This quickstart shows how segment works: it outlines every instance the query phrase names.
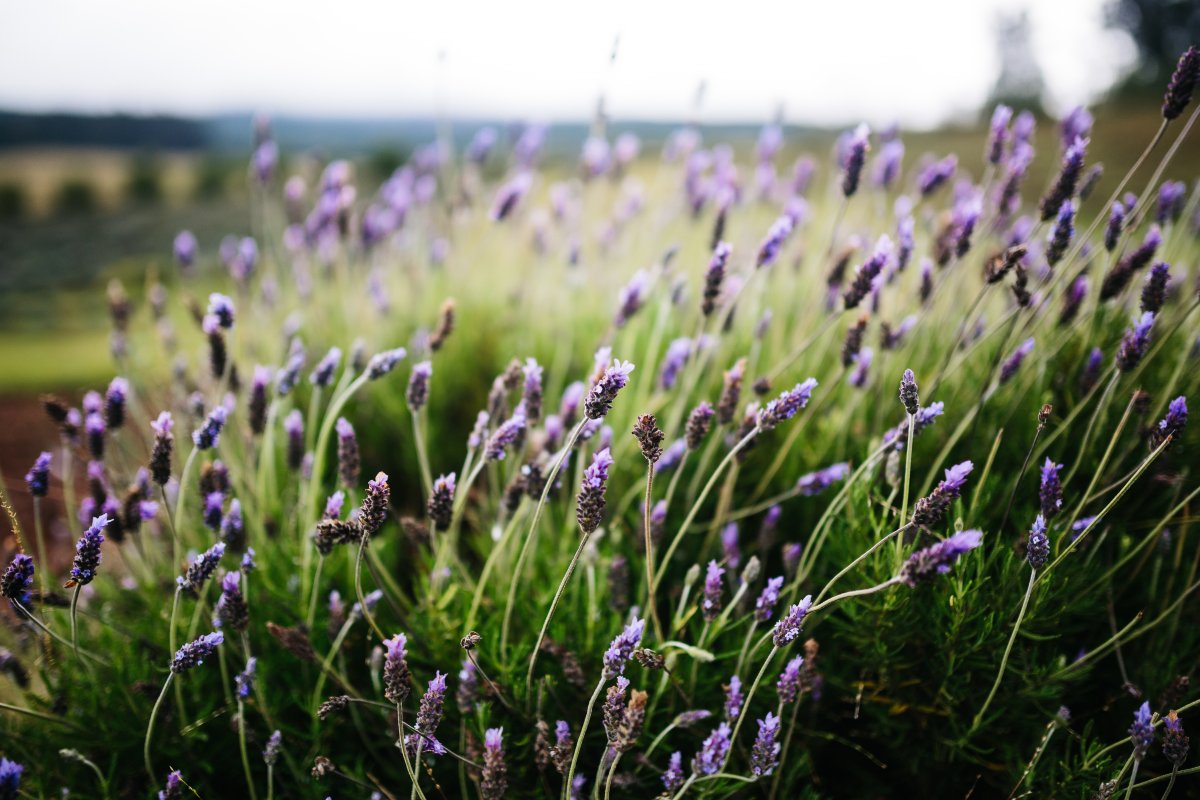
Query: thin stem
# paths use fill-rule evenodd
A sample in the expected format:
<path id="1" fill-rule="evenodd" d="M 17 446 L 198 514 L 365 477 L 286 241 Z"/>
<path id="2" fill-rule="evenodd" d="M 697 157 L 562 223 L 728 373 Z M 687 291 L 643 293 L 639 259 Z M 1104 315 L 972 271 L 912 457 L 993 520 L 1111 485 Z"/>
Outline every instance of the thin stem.
<path id="1" fill-rule="evenodd" d="M 256 800 L 257 797 L 249 762 L 246 740 L 244 712 L 244 702 L 239 698 L 237 702 L 238 712 L 238 726 L 240 753 L 246 780 L 250 795 L 251 800 Z"/>
<path id="2" fill-rule="evenodd" d="M 972 724 L 966 735 L 968 737 L 979 727 L 986 712 L 995 697 L 1003 678 L 1011 652 L 1027 609 L 1036 581 L 1037 569 L 1031 569 L 1028 585 L 1016 620 L 1009 638 L 994 682 L 989 694 L 974 718 Z"/>
<path id="3" fill-rule="evenodd" d="M 604 688 L 606 682 L 603 676 L 598 683 L 589 701 L 583 722 L 578 735 L 567 775 L 564 782 L 564 796 L 569 793 L 579 757 L 595 705 Z"/>
<path id="4" fill-rule="evenodd" d="M 884 582 L 874 586 L 856 590 L 852 590 L 838 594 L 820 603 L 815 604 L 811 606 L 808 612 L 810 614 L 829 606 L 838 601 L 852 597 L 869 595 L 878 592 L 895 585 L 901 582 L 900 576 L 896 576 Z"/>
<path id="5" fill-rule="evenodd" d="M 175 675 L 175 672 L 169 672 L 158 697 L 154 705 L 148 721 L 143 752 L 145 765 L 149 779 L 153 784 L 156 780 L 150 753 L 153 730 L 160 708 Z"/>
<path id="6" fill-rule="evenodd" d="M 792 740 L 799 708 L 800 704 L 800 699 L 798 696 L 792 703 L 793 708 L 790 717 L 788 729 L 785 735 L 779 759 L 779 765 L 776 769 L 776 773 L 771 786 L 770 792 L 768 796 L 769 800 L 773 800 L 777 791 L 790 746 Z"/>
<path id="7" fill-rule="evenodd" d="M 306 626 L 308 630 L 312 630 L 314 623 L 319 594 L 319 585 L 325 559 L 325 555 L 319 554 L 316 568 L 314 574 L 310 595 L 310 600 L 306 620 Z"/>
<path id="8" fill-rule="evenodd" d="M 645 544 L 645 571 L 647 586 L 647 599 L 646 603 L 654 628 L 657 642 L 663 642 L 663 631 L 659 617 L 655 600 L 654 562 L 651 529 L 651 516 L 654 463 L 649 463 L 647 469 L 646 487 L 643 514 L 643 521 Z"/>
<path id="9" fill-rule="evenodd" d="M 739 732 L 745 719 L 750 716 L 749 711 L 753 697 L 773 659 L 780 649 L 780 645 L 774 645 L 768 653 L 749 690 L 746 695 L 742 705 L 742 713 L 738 714 L 737 720 L 730 738 L 731 745 L 724 757 L 721 764 L 722 771 L 727 765 Z"/>
<path id="10" fill-rule="evenodd" d="M 1056 719 L 1048 723 L 1046 731 L 1034 753 L 1019 779 L 1017 783 L 1013 788 L 1008 796 L 1008 800 L 1012 799 L 1024 784 L 1047 747 L 1052 736 L 1059 724 L 1058 720 Z"/>
<path id="11" fill-rule="evenodd" d="M 364 617 L 381 642 L 388 639 L 376 622 L 365 600 L 362 589 L 361 574 L 361 568 L 364 550 L 367 544 L 368 537 L 365 535 L 360 538 L 355 564 L 354 574 L 356 595 Z"/>
<path id="12" fill-rule="evenodd" d="M 908 414 L 908 433 L 905 448 L 906 453 L 905 462 L 905 469 L 901 510 L 899 520 L 903 525 L 907 517 L 907 513 L 910 485 L 914 432 L 915 430 L 915 414 Z"/>
<path id="13" fill-rule="evenodd" d="M 674 553 L 692 522 L 723 471 L 728 467 L 738 453 L 759 434 L 757 427 L 733 446 L 710 476 L 685 519 L 678 529 L 669 546 L 655 575 L 655 582 L 661 581 Z"/>
<path id="14" fill-rule="evenodd" d="M 841 578 L 866 559 L 893 537 L 912 527 L 913 523 L 909 522 L 881 538 L 867 550 L 851 562 L 828 581 L 816 598 L 815 602 L 819 604 L 831 587 Z"/>
<path id="15" fill-rule="evenodd" d="M 1030 446 L 1012 489 L 999 530 L 1000 532 L 1004 532 L 1015 498 L 1015 496 L 1023 480 L 1035 449 L 1039 438 L 1045 427 L 1044 423 L 1039 421 L 1036 431 Z M 982 488 L 982 480 L 979 487 Z"/>
<path id="16" fill-rule="evenodd" d="M 33 495 L 33 507 L 36 543 L 40 565 L 39 576 L 40 586 L 43 596 L 47 593 L 47 574 L 49 570 L 49 563 L 46 556 L 41 509 L 41 497 Z"/>
<path id="17" fill-rule="evenodd" d="M 549 625 L 578 562 L 593 532 L 584 533 L 557 589 L 551 604 L 548 610 L 529 660 L 526 678 L 526 696 L 527 706 L 532 694 L 532 681 L 535 664 Z"/>
<path id="18" fill-rule="evenodd" d="M 1134 759 L 1129 781 L 1125 795 L 1126 800 L 1131 799 L 1133 788 L 1135 783 L 1138 770 L 1140 766 L 1140 760 Z"/>
<path id="19" fill-rule="evenodd" d="M 70 621 L 72 646 L 77 660 L 80 656 L 77 630 L 77 608 L 79 596 L 82 586 L 76 582 L 73 591 L 70 608 Z"/>
<path id="20" fill-rule="evenodd" d="M 432 492 L 432 476 L 424 440 L 419 412 L 410 412 L 414 437 L 414 442 L 417 453 L 422 485 L 427 498 Z"/>
<path id="21" fill-rule="evenodd" d="M 27 708 L 0 702 L 0 709 L 14 712 L 49 721 L 55 722 L 72 727 L 76 727 L 70 721 L 54 715 Z"/>
<path id="22" fill-rule="evenodd" d="M 35 616 L 30 610 L 15 600 L 9 600 L 23 617 L 32 623 L 50 637 L 61 644 L 66 647 L 72 647 L 72 642 L 55 632 Z M 83 648 L 79 648 L 78 652 L 98 663 L 105 666 L 112 666 L 107 660 L 102 659 Z"/>

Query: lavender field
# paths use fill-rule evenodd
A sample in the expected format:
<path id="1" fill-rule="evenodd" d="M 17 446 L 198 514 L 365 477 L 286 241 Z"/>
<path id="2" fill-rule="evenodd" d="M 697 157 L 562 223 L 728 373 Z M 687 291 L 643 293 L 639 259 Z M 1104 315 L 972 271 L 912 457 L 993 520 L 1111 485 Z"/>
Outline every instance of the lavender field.
<path id="1" fill-rule="evenodd" d="M 1000 103 L 984 133 L 955 151 L 908 149 L 903 128 L 850 127 L 829 147 L 806 149 L 780 124 L 765 124 L 754 143 L 725 142 L 684 124 L 653 146 L 601 114 L 567 160 L 548 157 L 546 126 L 481 127 L 457 145 L 439 134 L 377 182 L 355 161 L 288 153 L 263 117 L 245 160 L 243 231 L 220 239 L 181 231 L 160 241 L 163 265 L 89 295 L 89 307 L 107 310 L 108 381 L 39 400 L 53 431 L 33 464 L 6 463 L 5 526 L 0 552 L 0 798 L 561 798 L 1200 797 L 1200 769 L 1188 741 L 1200 695 L 1190 683 L 1200 662 L 1199 438 L 1187 419 L 1200 391 L 1200 185 L 1194 172 L 1200 52 L 1183 52 L 1145 129 L 1119 131 L 1125 162 L 1096 161 L 1110 132 L 1082 105 L 1054 120 Z"/>

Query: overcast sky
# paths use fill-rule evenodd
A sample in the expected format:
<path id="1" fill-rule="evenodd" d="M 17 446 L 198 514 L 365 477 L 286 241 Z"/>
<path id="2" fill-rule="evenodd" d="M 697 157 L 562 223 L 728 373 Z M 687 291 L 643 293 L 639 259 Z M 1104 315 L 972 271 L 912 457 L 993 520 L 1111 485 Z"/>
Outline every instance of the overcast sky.
<path id="1" fill-rule="evenodd" d="M 505 2 L 393 2 L 280 0 L 0 0 L 0 108 L 205 114 L 230 110 L 373 117 L 436 113 L 541 118 L 588 117 L 602 91 L 613 119 L 690 117 L 697 84 L 707 82 L 703 120 L 766 120 L 782 104 L 787 121 L 831 124 L 859 120 L 927 126 L 978 107 L 987 95 L 998 67 L 994 30 L 998 13 L 1023 7 L 1012 0 L 746 0 L 715 2 L 512 0 Z M 1047 0 L 1027 3 L 1033 24 L 1034 52 L 1043 71 L 1052 109 L 1089 101 L 1132 61 L 1132 44 L 1102 25 L 1103 0 Z M 618 34 L 620 43 L 615 64 L 609 58 Z"/>

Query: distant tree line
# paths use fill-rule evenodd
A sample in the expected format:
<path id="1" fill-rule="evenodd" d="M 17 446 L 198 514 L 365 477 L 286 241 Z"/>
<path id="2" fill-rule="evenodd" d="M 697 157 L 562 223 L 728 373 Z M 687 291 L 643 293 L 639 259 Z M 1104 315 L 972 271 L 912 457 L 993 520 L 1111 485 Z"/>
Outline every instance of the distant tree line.
<path id="1" fill-rule="evenodd" d="M 157 149 L 200 149 L 209 144 L 205 125 L 199 121 L 167 116 L 138 116 L 123 114 L 100 116 L 64 113 L 30 114 L 0 111 L 0 148 L 31 145 L 87 146 L 150 150 Z"/>

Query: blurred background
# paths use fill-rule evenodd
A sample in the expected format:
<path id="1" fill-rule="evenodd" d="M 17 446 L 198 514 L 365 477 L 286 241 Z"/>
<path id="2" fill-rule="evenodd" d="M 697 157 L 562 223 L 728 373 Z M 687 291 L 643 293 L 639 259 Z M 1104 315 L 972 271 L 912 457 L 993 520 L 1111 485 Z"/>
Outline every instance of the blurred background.
<path id="1" fill-rule="evenodd" d="M 1156 123 L 1163 85 L 1180 51 L 1200 39 L 1200 4 L 1194 0 L 1057 0 L 1051 3 L 952 0 L 840 3 L 608 3 L 585 6 L 542 0 L 504 3 L 230 2 L 179 4 L 139 0 L 99 4 L 83 0 L 6 4 L 0 29 L 0 416 L 37 423 L 0 425 L 0 459 L 28 460 L 19 437 L 46 435 L 35 392 L 97 385 L 111 376 L 102 288 L 116 280 L 135 296 L 149 277 L 172 269 L 171 242 L 181 228 L 194 230 L 203 251 L 215 251 L 222 237 L 251 233 L 250 155 L 256 119 L 269 118 L 284 178 L 304 160 L 350 157 L 367 195 L 416 149 L 439 139 L 461 152 L 478 129 L 489 124 L 504 136 L 524 122 L 548 124 L 548 168 L 573 169 L 589 127 L 603 119 L 610 137 L 629 131 L 641 137 L 643 159 L 657 159 L 667 135 L 681 124 L 695 124 L 708 142 L 727 141 L 744 154 L 768 121 L 784 125 L 787 149 L 826 156 L 837 133 L 865 119 L 876 128 L 898 124 L 912 155 L 958 150 L 963 167 L 979 170 L 978 135 L 997 101 L 1053 119 L 1082 104 L 1097 118 L 1093 154 L 1113 164 L 1129 164 Z M 1187 177 L 1197 174 L 1195 153 L 1177 162 Z M 1050 152 L 1051 124 L 1039 128 Z"/>

